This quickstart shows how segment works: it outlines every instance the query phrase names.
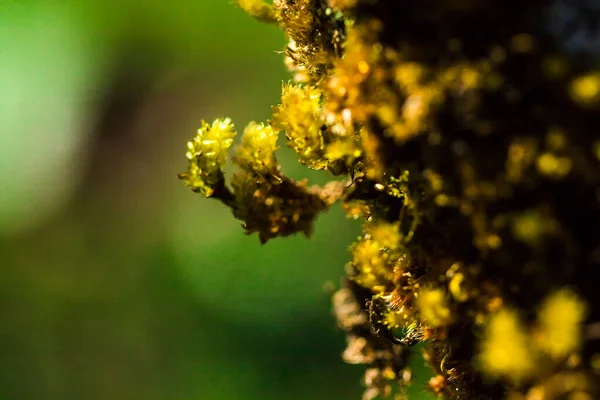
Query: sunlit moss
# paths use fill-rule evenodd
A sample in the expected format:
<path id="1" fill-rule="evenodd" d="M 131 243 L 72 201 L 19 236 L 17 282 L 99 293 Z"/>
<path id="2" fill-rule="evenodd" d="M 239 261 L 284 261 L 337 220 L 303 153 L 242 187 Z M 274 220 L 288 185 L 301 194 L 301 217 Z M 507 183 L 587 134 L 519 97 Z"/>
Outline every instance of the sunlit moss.
<path id="1" fill-rule="evenodd" d="M 534 246 L 538 245 L 543 241 L 544 237 L 548 237 L 548 235 L 556 234 L 559 228 L 555 220 L 541 211 L 536 209 L 532 209 L 515 216 L 512 222 L 512 233 L 515 238 L 529 245 Z"/>
<path id="2" fill-rule="evenodd" d="M 598 302 L 592 279 L 598 263 L 598 241 L 588 231 L 600 223 L 598 113 L 593 112 L 600 102 L 600 79 L 590 59 L 562 51 L 564 39 L 553 38 L 541 22 L 550 2 L 507 2 L 467 0 L 412 2 L 385 0 L 277 0 L 270 2 L 239 0 L 240 6 L 258 19 L 276 23 L 288 37 L 284 56 L 294 79 L 283 85 L 281 99 L 268 123 L 249 123 L 232 159 L 239 168 L 226 185 L 222 169 L 234 130 L 204 125 L 188 151 L 189 171 L 180 175 L 192 189 L 221 200 L 243 224 L 246 233 L 257 233 L 261 242 L 298 233 L 311 234 L 316 217 L 339 200 L 349 218 L 363 221 L 363 234 L 351 246 L 342 287 L 333 297 L 335 317 L 349 340 L 342 357 L 349 363 L 365 364 L 365 398 L 391 397 L 410 381 L 407 366 L 409 347 L 422 341 L 436 378 L 429 383 L 432 390 L 447 399 L 519 399 L 600 398 L 595 368 L 586 356 L 595 334 L 583 319 Z M 277 134 L 282 132 L 301 163 L 336 177 L 323 187 L 312 187 L 284 176 L 275 157 Z M 556 287 L 575 286 L 579 295 Z"/>
<path id="3" fill-rule="evenodd" d="M 389 260 L 388 255 L 384 252 L 380 243 L 371 239 L 363 238 L 352 247 L 352 262 L 358 272 L 353 279 L 361 285 L 377 292 L 381 291 L 381 289 L 391 278 L 391 270 L 388 264 Z"/>
<path id="4" fill-rule="evenodd" d="M 540 173 L 548 177 L 560 179 L 567 175 L 570 171 L 572 166 L 571 160 L 567 157 L 561 157 L 549 152 L 541 154 L 537 159 L 537 167 Z"/>
<path id="5" fill-rule="evenodd" d="M 377 139 L 371 132 L 366 129 L 363 129 L 360 136 L 366 160 L 368 160 L 368 163 L 366 167 L 366 176 L 372 179 L 380 179 L 383 174 L 383 166 L 379 154 L 382 151 L 380 142 Z"/>
<path id="6" fill-rule="evenodd" d="M 586 305 L 575 293 L 567 289 L 562 289 L 551 294 L 544 301 L 538 312 L 538 336 L 535 343 L 538 348 L 551 356 L 551 357 L 561 359 L 580 348 L 582 341 L 582 324 L 586 316 Z"/>
<path id="7" fill-rule="evenodd" d="M 380 223 L 369 224 L 365 226 L 366 231 L 371 237 L 373 241 L 379 245 L 382 249 L 397 250 L 399 249 L 402 243 L 402 237 L 398 223 L 392 224 L 384 222 L 378 222 Z"/>
<path id="8" fill-rule="evenodd" d="M 274 8 L 264 0 L 237 0 L 240 7 L 246 12 L 259 20 L 269 22 L 274 22 L 277 20 Z"/>
<path id="9" fill-rule="evenodd" d="M 353 7 L 357 4 L 359 0 L 329 0 L 329 4 L 333 7 L 339 10 L 342 10 L 347 9 Z"/>
<path id="10" fill-rule="evenodd" d="M 283 85 L 281 104 L 273 108 L 273 119 L 271 123 L 274 129 L 284 131 L 289 141 L 289 145 L 298 153 L 301 162 L 315 169 L 325 169 L 328 163 L 325 157 L 325 144 L 321 129 L 323 125 L 320 112 L 320 104 L 321 92 L 314 87 L 290 84 Z"/>
<path id="11" fill-rule="evenodd" d="M 448 287 L 451 294 L 456 301 L 461 303 L 467 301 L 471 295 L 468 290 L 465 286 L 465 281 L 466 279 L 464 273 L 455 273 L 450 280 Z"/>
<path id="12" fill-rule="evenodd" d="M 407 315 L 401 310 L 395 311 L 397 310 L 389 310 L 385 315 L 384 323 L 392 329 L 396 329 L 400 328 L 406 324 L 407 320 Z"/>
<path id="13" fill-rule="evenodd" d="M 231 181 L 235 200 L 233 208 L 233 213 L 235 217 L 243 221 L 244 228 L 247 234 L 257 232 L 262 243 L 276 237 L 287 236 L 299 233 L 309 236 L 312 232 L 314 220 L 319 213 L 327 209 L 328 205 L 319 195 L 318 190 L 310 190 L 306 186 L 306 182 L 295 182 L 286 178 L 261 176 L 251 171 L 245 170 L 234 174 Z"/>
<path id="14" fill-rule="evenodd" d="M 594 73 L 596 74 L 589 74 L 577 77 L 571 82 L 570 89 L 570 93 L 574 101 L 582 105 L 587 106 L 597 105 L 600 101 L 600 74 Z"/>
<path id="15" fill-rule="evenodd" d="M 438 288 L 424 288 L 419 291 L 416 301 L 421 317 L 425 323 L 433 327 L 443 326 L 449 323 L 451 318 L 451 312 L 448 305 L 448 301 L 445 292 Z"/>
<path id="16" fill-rule="evenodd" d="M 519 182 L 524 178 L 529 167 L 534 163 L 537 152 L 537 144 L 534 138 L 517 138 L 509 145 L 506 166 L 506 179 L 510 182 Z"/>
<path id="17" fill-rule="evenodd" d="M 425 67 L 417 63 L 411 62 L 403 62 L 396 67 L 394 71 L 394 77 L 398 86 L 407 91 L 411 90 L 419 86 L 422 82 L 427 71 Z"/>
<path id="18" fill-rule="evenodd" d="M 394 137 L 400 140 L 406 140 L 421 133 L 430 127 L 431 119 L 432 114 L 443 101 L 443 93 L 439 88 L 433 87 L 422 87 L 417 89 L 411 90 L 402 107 L 401 112 L 402 119 L 394 129 Z"/>
<path id="19" fill-rule="evenodd" d="M 502 377 L 518 383 L 533 375 L 536 367 L 536 361 L 531 350 L 528 335 L 519 319 L 518 314 L 511 310 L 503 310 L 491 316 L 486 328 L 481 348 L 480 361 L 483 372 L 491 377 L 498 378 Z"/>
<path id="20" fill-rule="evenodd" d="M 339 140 L 326 145 L 324 156 L 330 162 L 333 162 L 341 160 L 345 161 L 345 163 L 350 164 L 355 160 L 359 158 L 362 154 L 362 150 L 359 143 L 354 140 Z M 329 166 L 333 165 L 330 163 Z"/>
<path id="21" fill-rule="evenodd" d="M 211 125 L 203 120 L 194 140 L 187 143 L 187 148 L 186 157 L 188 160 L 188 171 L 184 173 L 180 174 L 180 178 L 194 191 L 198 192 L 207 197 L 212 196 L 216 186 L 222 182 L 223 178 L 222 168 L 226 163 L 228 149 L 233 143 L 233 139 L 236 134 L 234 126 L 229 118 L 224 119 L 217 119 Z"/>
<path id="22" fill-rule="evenodd" d="M 275 157 L 275 152 L 277 149 L 277 141 L 278 135 L 270 126 L 259 123 L 251 122 L 245 129 L 242 138 L 242 143 L 236 150 L 234 161 L 244 169 L 255 171 L 260 174 L 277 173 L 278 164 Z"/>

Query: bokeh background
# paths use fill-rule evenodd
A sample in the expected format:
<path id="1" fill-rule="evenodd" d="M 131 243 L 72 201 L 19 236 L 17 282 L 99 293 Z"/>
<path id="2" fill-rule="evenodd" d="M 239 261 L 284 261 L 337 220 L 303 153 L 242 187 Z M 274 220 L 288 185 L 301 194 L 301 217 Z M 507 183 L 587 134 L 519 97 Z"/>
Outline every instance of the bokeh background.
<path id="1" fill-rule="evenodd" d="M 363 367 L 343 364 L 340 355 L 345 345 L 344 335 L 334 327 L 326 285 L 337 285 L 347 257 L 347 247 L 361 230 L 357 222 L 345 219 L 339 207 L 320 217 L 311 240 L 301 237 L 274 240 L 262 247 L 256 236 L 244 236 L 240 225 L 221 204 L 191 193 L 175 176 L 185 169 L 185 140 L 193 137 L 201 119 L 230 116 L 240 128 L 251 120 L 266 120 L 281 91 L 281 82 L 290 78 L 279 52 L 286 40 L 278 29 L 255 22 L 228 0 L 148 0 L 141 2 L 110 0 L 64 1 L 0 0 L 0 400 L 77 399 L 168 399 L 360 399 Z M 284 147 L 278 156 L 286 173 L 295 178 L 308 177 L 313 183 L 323 183 L 327 177 L 301 167 Z M 410 392 L 411 399 L 432 398 L 423 391 L 429 375 L 418 357 L 413 363 L 416 382 Z"/>

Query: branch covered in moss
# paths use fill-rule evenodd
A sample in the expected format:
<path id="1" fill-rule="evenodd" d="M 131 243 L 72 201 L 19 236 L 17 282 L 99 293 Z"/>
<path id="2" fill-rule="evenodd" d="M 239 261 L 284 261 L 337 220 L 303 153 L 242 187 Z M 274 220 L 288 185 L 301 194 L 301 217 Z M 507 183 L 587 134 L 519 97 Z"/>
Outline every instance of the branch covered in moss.
<path id="1" fill-rule="evenodd" d="M 273 107 L 273 119 L 266 124 L 249 124 L 232 161 L 240 167 L 228 189 L 221 169 L 233 136 L 229 120 L 202 125 L 197 138 L 188 144 L 189 172 L 179 175 L 192 189 L 227 204 L 249 233 L 258 232 L 261 241 L 298 232 L 310 233 L 315 217 L 339 199 L 350 218 L 364 219 L 364 233 L 351 247 L 343 285 L 333 298 L 335 317 L 349 339 L 344 360 L 366 365 L 364 398 L 389 397 L 410 383 L 407 359 L 411 345 L 423 341 L 425 356 L 435 373 L 429 389 L 448 399 L 594 399 L 600 397 L 600 294 L 594 277 L 600 268 L 600 239 L 593 233 L 600 224 L 600 135 L 600 71 L 593 54 L 569 50 L 566 44 L 574 35 L 593 34 L 599 18 L 580 0 L 569 5 L 574 19 L 561 30 L 551 22 L 566 4 L 550 0 L 517 1 L 275 0 L 272 5 L 256 0 L 239 0 L 240 6 L 258 19 L 279 25 L 290 38 L 285 55 L 295 80 L 283 85 L 281 103 Z M 282 175 L 274 154 L 278 132 L 283 132 L 302 164 L 348 178 L 348 182 L 333 181 L 325 188 L 309 188 Z"/>

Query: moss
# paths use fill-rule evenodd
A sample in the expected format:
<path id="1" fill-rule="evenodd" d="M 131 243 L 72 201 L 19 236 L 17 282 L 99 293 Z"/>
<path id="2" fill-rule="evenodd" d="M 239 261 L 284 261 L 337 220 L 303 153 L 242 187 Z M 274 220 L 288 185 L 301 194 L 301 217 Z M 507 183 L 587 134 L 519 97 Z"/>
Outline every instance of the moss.
<path id="1" fill-rule="evenodd" d="M 549 1 L 519 2 L 508 1 L 276 0 L 271 4 L 239 0 L 240 6 L 258 19 L 278 25 L 290 38 L 284 54 L 295 79 L 283 85 L 281 104 L 273 107 L 273 119 L 263 124 L 249 123 L 231 161 L 239 166 L 228 185 L 221 170 L 234 133 L 229 120 L 202 125 L 197 138 L 188 145 L 188 171 L 179 176 L 194 190 L 223 202 L 243 224 L 247 233 L 257 233 L 262 243 L 279 236 L 311 232 L 314 219 L 339 200 L 350 218 L 364 219 L 364 232 L 351 247 L 342 286 L 333 297 L 334 315 L 349 339 L 343 360 L 366 366 L 364 398 L 401 396 L 411 379 L 407 361 L 414 343 L 423 342 L 424 354 L 436 376 L 428 382 L 432 392 L 449 399 L 590 399 L 600 397 L 599 339 L 600 297 L 594 278 L 600 266 L 600 239 L 592 232 L 600 225 L 598 128 L 600 121 L 598 70 L 591 54 L 570 54 L 565 47 L 570 30 L 554 34 L 546 28 L 556 5 Z M 323 187 L 312 187 L 284 176 L 275 157 L 277 135 L 284 134 L 301 163 L 340 178 Z M 592 17 L 577 0 L 574 5 L 580 25 L 593 32 Z"/>

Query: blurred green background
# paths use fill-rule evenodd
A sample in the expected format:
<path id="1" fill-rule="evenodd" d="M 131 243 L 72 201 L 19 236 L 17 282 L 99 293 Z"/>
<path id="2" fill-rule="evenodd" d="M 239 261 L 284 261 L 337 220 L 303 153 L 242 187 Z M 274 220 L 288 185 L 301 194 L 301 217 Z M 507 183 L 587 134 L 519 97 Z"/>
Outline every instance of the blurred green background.
<path id="1" fill-rule="evenodd" d="M 362 367 L 343 364 L 340 355 L 345 345 L 344 335 L 335 328 L 325 283 L 337 284 L 347 258 L 347 247 L 360 231 L 357 222 L 346 220 L 338 207 L 320 218 L 311 241 L 297 236 L 260 245 L 257 236 L 246 236 L 225 207 L 189 192 L 175 175 L 185 169 L 185 141 L 194 135 L 201 119 L 230 116 L 240 128 L 251 120 L 267 120 L 272 105 L 277 103 L 282 81 L 289 79 L 280 52 L 286 40 L 276 28 L 255 22 L 227 0 L 118 1 L 114 0 L 68 1 L 0 0 L 0 300 L 0 400 L 42 399 L 360 399 Z M 289 151 L 282 149 L 280 157 L 285 171 L 294 178 L 307 177 L 320 184 L 326 177 L 298 166 Z M 424 398 L 423 389 L 428 377 L 419 360 L 415 361 L 417 379 L 410 398 Z"/>

